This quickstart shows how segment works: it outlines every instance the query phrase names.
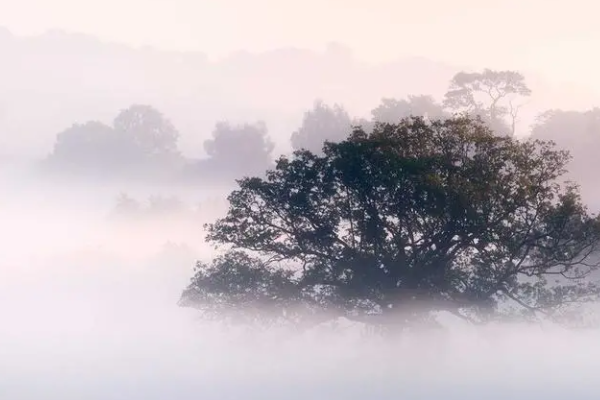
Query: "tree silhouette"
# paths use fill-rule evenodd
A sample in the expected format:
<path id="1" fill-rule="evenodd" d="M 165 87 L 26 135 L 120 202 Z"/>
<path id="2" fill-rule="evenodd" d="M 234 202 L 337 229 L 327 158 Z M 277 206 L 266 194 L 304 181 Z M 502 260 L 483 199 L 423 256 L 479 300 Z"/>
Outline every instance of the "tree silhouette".
<path id="1" fill-rule="evenodd" d="M 376 124 L 376 122 L 372 119 L 361 118 L 363 117 L 359 118 L 354 118 L 352 121 L 352 125 L 353 129 L 355 128 L 359 128 L 366 132 L 372 132 Z"/>
<path id="2" fill-rule="evenodd" d="M 553 109 L 540 114 L 532 128 L 531 136 L 537 139 L 554 141 L 558 145 L 570 151 L 576 159 L 575 153 L 588 150 L 595 154 L 594 148 L 599 141 L 600 123 L 600 109 L 594 108 L 584 112 Z"/>
<path id="3" fill-rule="evenodd" d="M 178 154 L 177 143 L 179 134 L 171 122 L 163 116 L 164 115 L 150 105 L 133 105 L 128 108 L 121 111 L 113 121 L 113 128 L 119 133 L 135 148 L 141 157 L 152 158 L 162 157 L 160 158 L 172 157 Z"/>
<path id="4" fill-rule="evenodd" d="M 62 167 L 69 169 L 85 170 L 87 172 L 95 171 L 99 173 L 121 166 L 128 161 L 130 155 L 127 148 L 113 128 L 100 122 L 95 121 L 91 121 L 84 124 L 75 124 L 57 135 L 53 150 L 51 157 L 54 161 L 58 161 Z M 111 162 L 108 164 L 109 156 Z"/>
<path id="5" fill-rule="evenodd" d="M 320 152 L 325 141 L 341 141 L 346 138 L 350 129 L 353 124 L 349 114 L 340 105 L 328 106 L 322 100 L 317 100 L 314 104 L 312 109 L 306 112 L 304 115 L 301 127 L 297 131 L 292 134 L 291 139 L 292 146 L 294 150 L 298 150 L 305 149 L 314 152 Z"/>
<path id="6" fill-rule="evenodd" d="M 490 127 L 500 134 L 514 134 L 519 109 L 521 105 L 516 103 L 517 97 L 526 97 L 530 95 L 531 91 L 526 84 L 522 74 L 514 71 L 498 71 L 486 69 L 481 72 L 472 73 L 462 72 L 457 73 L 451 81 L 444 100 L 444 106 L 453 111 L 464 112 L 479 116 L 490 125 Z M 507 116 L 510 122 L 506 121 Z"/>
<path id="7" fill-rule="evenodd" d="M 437 119 L 447 116 L 442 106 L 435 101 L 431 96 L 425 95 L 415 96 L 411 95 L 406 99 L 383 98 L 381 104 L 371 112 L 373 120 L 377 122 L 388 123 L 398 123 L 401 119 L 413 116 L 421 116 L 433 119 Z"/>
<path id="8" fill-rule="evenodd" d="M 115 175 L 126 176 L 132 172 L 152 175 L 157 177 L 159 173 L 170 173 L 170 167 L 177 168 L 181 157 L 177 148 L 178 133 L 169 120 L 163 117 L 161 113 L 152 107 L 144 105 L 135 105 L 121 111 L 114 120 L 113 127 L 100 122 L 92 121 L 82 124 L 76 124 L 57 135 L 53 150 L 48 160 L 51 164 L 60 166 L 62 171 L 73 171 L 106 175 Z"/>
<path id="9" fill-rule="evenodd" d="M 246 178 L 238 181 L 239 188 L 230 194 L 228 215 L 207 226 L 209 242 L 231 246 L 231 251 L 207 264 L 199 263 L 191 283 L 183 294 L 179 304 L 200 309 L 211 315 L 301 321 L 307 316 L 318 318 L 345 317 L 388 326 L 407 326 L 441 310 L 478 322 L 516 313 L 560 319 L 573 304 L 597 298 L 599 288 L 587 278 L 598 266 L 593 253 L 600 237 L 599 222 L 584 208 L 574 187 L 557 183 L 569 158 L 566 152 L 555 150 L 550 142 L 518 141 L 508 136 L 496 136 L 480 119 L 457 117 L 429 122 L 422 118 L 405 119 L 396 124 L 378 124 L 370 135 L 357 128 L 346 141 L 325 144 L 322 156 L 308 151 L 296 151 L 291 159 L 282 156 L 266 178 Z M 563 279 L 559 284 L 553 283 L 556 277 Z"/>
<path id="10" fill-rule="evenodd" d="M 234 125 L 227 122 L 220 122 L 216 124 L 211 139 L 204 141 L 204 148 L 209 158 L 198 164 L 198 168 L 201 172 L 208 171 L 218 179 L 232 176 L 236 178 L 247 175 L 260 174 L 273 164 L 272 154 L 275 146 L 268 136 L 267 126 L 263 121 L 252 124 L 244 124 Z"/>
<path id="11" fill-rule="evenodd" d="M 596 150 L 600 144 L 600 109 L 595 108 L 587 111 L 549 110 L 539 115 L 536 122 L 532 128 L 531 137 L 536 139 L 553 141 L 561 148 L 569 151 L 573 157 L 569 170 L 569 177 L 582 184 L 582 192 L 585 198 L 599 205 L 600 201 L 596 190 L 597 182 L 596 172 L 600 166 Z"/>

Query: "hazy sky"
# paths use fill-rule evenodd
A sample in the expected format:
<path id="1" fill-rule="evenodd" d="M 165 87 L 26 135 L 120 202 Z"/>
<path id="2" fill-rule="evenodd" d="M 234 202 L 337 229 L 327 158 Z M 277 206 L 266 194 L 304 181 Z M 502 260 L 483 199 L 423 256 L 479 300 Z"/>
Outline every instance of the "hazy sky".
<path id="1" fill-rule="evenodd" d="M 403 55 L 421 55 L 463 65 L 502 67 L 539 70 L 556 79 L 576 82 L 595 74 L 600 66 L 600 60 L 592 50 L 600 40 L 600 27 L 597 23 L 598 6 L 591 0 L 451 0 L 305 0 L 299 1 L 259 0 L 0 0 L 0 24 L 19 34 L 32 34 L 55 28 L 93 34 L 103 39 L 139 45 L 148 44 L 161 48 L 205 51 L 212 57 L 218 57 L 238 49 L 262 50 L 291 45 L 321 50 L 329 41 L 338 41 L 354 49 L 358 57 L 373 62 L 390 59 Z"/>

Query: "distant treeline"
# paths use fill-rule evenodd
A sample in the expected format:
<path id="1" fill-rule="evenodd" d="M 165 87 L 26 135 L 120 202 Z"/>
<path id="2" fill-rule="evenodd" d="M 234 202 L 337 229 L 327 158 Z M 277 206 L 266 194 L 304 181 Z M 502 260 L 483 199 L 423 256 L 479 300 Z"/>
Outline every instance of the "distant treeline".
<path id="1" fill-rule="evenodd" d="M 138 104 L 121 111 L 110 125 L 97 121 L 78 123 L 57 134 L 53 149 L 43 164 L 45 170 L 91 177 L 120 178 L 144 178 L 152 180 L 211 183 L 229 181 L 246 176 L 262 175 L 272 165 L 277 155 L 273 154 L 275 146 L 269 135 L 267 125 L 261 121 L 238 124 L 222 121 L 217 122 L 210 138 L 204 141 L 204 158 L 192 159 L 183 156 L 178 142 L 179 132 L 167 117 L 152 106 Z M 439 101 L 429 95 L 412 95 L 403 99 L 385 98 L 372 110 L 369 118 L 352 117 L 341 104 L 328 105 L 319 100 L 305 113 L 300 127 L 290 135 L 292 150 L 306 149 L 318 153 L 325 141 L 337 142 L 346 139 L 356 125 L 369 132 L 376 123 L 393 123 L 410 116 L 421 116 L 431 119 L 445 118 L 458 113 L 467 113 L 480 116 L 498 135 L 511 135 L 515 133 L 515 126 L 524 97 L 530 96 L 531 92 L 522 74 L 514 71 L 496 71 L 487 69 L 476 73 L 459 72 L 450 81 L 444 98 Z M 594 109 L 586 112 L 550 110 L 541 114 L 531 130 L 532 137 L 538 139 L 550 139 L 571 152 L 574 160 L 569 170 L 584 184 L 589 164 L 595 162 L 593 151 L 598 140 L 600 110 Z"/>

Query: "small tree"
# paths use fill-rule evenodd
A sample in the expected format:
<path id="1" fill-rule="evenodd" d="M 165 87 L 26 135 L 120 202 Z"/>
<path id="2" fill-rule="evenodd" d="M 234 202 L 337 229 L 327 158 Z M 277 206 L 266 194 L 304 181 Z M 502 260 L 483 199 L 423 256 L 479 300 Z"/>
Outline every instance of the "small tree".
<path id="1" fill-rule="evenodd" d="M 199 263 L 191 283 L 181 298 L 181 305 L 196 307 L 221 317 L 233 312 L 247 316 L 266 315 L 259 310 L 269 310 L 268 316 L 285 320 L 308 315 L 326 318 L 342 316 L 376 324 L 407 326 L 437 311 L 447 311 L 471 321 L 483 322 L 503 315 L 549 316 L 558 319 L 570 306 L 596 298 L 600 290 L 588 278 L 599 266 L 593 255 L 600 236 L 599 222 L 585 210 L 575 187 L 557 183 L 569 158 L 566 152 L 555 150 L 551 143 L 536 141 L 520 142 L 511 137 L 494 135 L 478 118 L 458 117 L 428 122 L 422 118 L 405 119 L 396 124 L 378 124 L 370 135 L 357 128 L 345 142 L 325 144 L 322 157 L 307 151 L 297 151 L 291 159 L 281 157 L 266 179 L 248 178 L 238 181 L 239 188 L 229 196 L 230 207 L 226 216 L 207 226 L 209 242 L 233 246 L 233 250 L 209 264 Z"/>

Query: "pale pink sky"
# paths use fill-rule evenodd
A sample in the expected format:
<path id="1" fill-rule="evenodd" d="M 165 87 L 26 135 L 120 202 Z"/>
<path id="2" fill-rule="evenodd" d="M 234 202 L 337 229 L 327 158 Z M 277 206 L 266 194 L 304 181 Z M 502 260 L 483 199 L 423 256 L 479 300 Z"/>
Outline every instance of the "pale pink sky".
<path id="1" fill-rule="evenodd" d="M 600 65 L 595 49 L 600 41 L 600 24 L 596 23 L 600 4 L 592 0 L 410 0 L 304 0 L 298 1 L 268 0 L 0 0 L 0 24 L 19 34 L 40 33 L 47 29 L 56 28 L 93 34 L 107 40 L 123 42 L 136 45 L 147 44 L 162 48 L 204 51 L 212 57 L 218 57 L 238 49 L 257 51 L 290 45 L 321 50 L 329 41 L 339 41 L 349 46 L 364 60 L 376 62 L 407 55 L 419 55 L 463 65 L 533 69 L 555 79 L 570 81 L 594 80 L 594 85 L 600 88 L 600 79 L 595 78 Z"/>

